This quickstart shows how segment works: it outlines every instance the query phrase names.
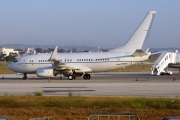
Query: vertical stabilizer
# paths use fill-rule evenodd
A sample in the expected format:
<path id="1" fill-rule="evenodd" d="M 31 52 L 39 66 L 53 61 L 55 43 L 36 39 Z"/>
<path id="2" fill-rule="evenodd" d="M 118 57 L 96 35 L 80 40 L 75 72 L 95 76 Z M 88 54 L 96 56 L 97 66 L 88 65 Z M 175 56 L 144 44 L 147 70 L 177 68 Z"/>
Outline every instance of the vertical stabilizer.
<path id="1" fill-rule="evenodd" d="M 144 19 L 136 30 L 127 43 L 123 46 L 109 51 L 110 52 L 132 52 L 132 54 L 135 50 L 140 49 L 141 49 L 147 34 L 150 30 L 154 16 L 156 13 L 156 11 L 149 11 L 145 18 Z"/>

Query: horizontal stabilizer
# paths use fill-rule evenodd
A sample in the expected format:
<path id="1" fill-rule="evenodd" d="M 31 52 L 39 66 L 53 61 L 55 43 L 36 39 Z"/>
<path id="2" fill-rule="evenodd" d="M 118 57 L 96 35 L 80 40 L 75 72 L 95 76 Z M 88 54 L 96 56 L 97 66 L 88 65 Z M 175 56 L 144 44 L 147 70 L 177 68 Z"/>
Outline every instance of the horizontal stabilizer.
<path id="1" fill-rule="evenodd" d="M 149 55 L 140 49 L 137 49 L 133 54 L 132 56 L 135 57 Z"/>
<path id="2" fill-rule="evenodd" d="M 167 51 L 162 51 L 151 53 L 151 55 L 155 55 L 164 53 L 169 52 L 174 52 L 171 50 L 165 50 Z"/>

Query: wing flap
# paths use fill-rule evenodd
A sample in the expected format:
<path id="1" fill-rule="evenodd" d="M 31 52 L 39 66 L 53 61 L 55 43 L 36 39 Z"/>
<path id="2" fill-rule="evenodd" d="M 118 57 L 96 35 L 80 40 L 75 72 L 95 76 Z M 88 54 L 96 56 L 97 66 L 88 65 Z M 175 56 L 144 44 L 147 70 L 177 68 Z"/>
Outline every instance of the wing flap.
<path id="1" fill-rule="evenodd" d="M 60 64 L 58 65 L 54 65 L 54 67 L 58 70 L 75 70 L 77 72 L 92 72 L 92 68 L 91 70 L 89 67 L 81 65 L 67 64 L 62 64 L 64 65 Z"/>

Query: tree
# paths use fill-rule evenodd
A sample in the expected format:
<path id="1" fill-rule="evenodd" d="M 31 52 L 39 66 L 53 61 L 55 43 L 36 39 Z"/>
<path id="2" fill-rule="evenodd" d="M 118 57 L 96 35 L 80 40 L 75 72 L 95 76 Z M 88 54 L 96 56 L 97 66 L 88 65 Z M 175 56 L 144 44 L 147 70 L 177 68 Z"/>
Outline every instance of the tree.
<path id="1" fill-rule="evenodd" d="M 108 52 L 110 50 L 104 49 L 102 49 L 102 52 Z"/>
<path id="2" fill-rule="evenodd" d="M 54 49 L 50 48 L 48 48 L 47 52 L 49 53 L 53 52 Z"/>
<path id="3" fill-rule="evenodd" d="M 16 53 L 10 53 L 8 57 L 7 55 L 6 59 L 5 57 L 6 61 L 14 61 L 18 56 L 18 54 Z"/>
<path id="4" fill-rule="evenodd" d="M 5 61 L 6 55 L 6 54 L 1 53 L 0 56 L 0 61 Z"/>
<path id="5" fill-rule="evenodd" d="M 23 49 L 15 49 L 15 51 L 21 51 L 22 53 Z"/>
<path id="6" fill-rule="evenodd" d="M 65 49 L 58 49 L 58 52 L 63 53 L 67 52 L 66 51 Z"/>
<path id="7" fill-rule="evenodd" d="M 42 53 L 43 52 L 42 48 L 37 47 L 36 49 L 35 49 L 37 53 Z"/>
<path id="8" fill-rule="evenodd" d="M 78 49 L 73 48 L 72 51 L 73 53 L 78 51 L 76 50 Z"/>
<path id="9" fill-rule="evenodd" d="M 82 52 L 89 52 L 91 50 L 85 50 Z"/>
<path id="10" fill-rule="evenodd" d="M 72 52 L 72 50 L 68 50 L 65 52 L 70 53 Z"/>

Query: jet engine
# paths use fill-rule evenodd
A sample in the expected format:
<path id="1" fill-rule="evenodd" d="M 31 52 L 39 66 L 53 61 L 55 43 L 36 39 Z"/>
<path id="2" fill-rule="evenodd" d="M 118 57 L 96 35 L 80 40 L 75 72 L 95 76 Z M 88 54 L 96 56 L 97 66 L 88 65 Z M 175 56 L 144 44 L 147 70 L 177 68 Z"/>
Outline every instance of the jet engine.
<path id="1" fill-rule="evenodd" d="M 36 71 L 36 73 L 38 77 L 55 77 L 58 73 L 59 75 L 59 71 L 56 70 L 52 68 L 48 67 L 41 67 L 43 68 L 38 68 Z"/>

